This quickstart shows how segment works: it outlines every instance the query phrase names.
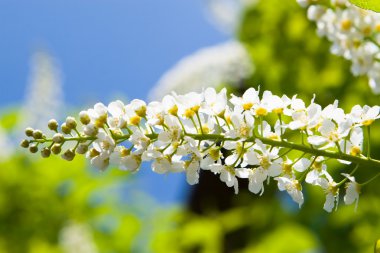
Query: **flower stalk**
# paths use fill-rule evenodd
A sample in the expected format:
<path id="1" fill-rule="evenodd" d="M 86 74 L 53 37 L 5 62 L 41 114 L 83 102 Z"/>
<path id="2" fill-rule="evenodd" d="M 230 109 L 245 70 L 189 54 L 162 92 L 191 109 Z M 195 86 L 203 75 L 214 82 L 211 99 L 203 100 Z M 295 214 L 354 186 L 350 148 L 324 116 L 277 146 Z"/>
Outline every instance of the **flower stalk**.
<path id="1" fill-rule="evenodd" d="M 88 110 L 80 112 L 79 117 L 80 124 L 72 117 L 68 117 L 59 130 L 55 120 L 49 121 L 49 128 L 54 134 L 50 137 L 45 137 L 49 134 L 30 128 L 26 129 L 27 139 L 22 141 L 21 146 L 35 153 L 40 149 L 42 157 L 49 157 L 51 153 L 56 155 L 62 153 L 62 158 L 72 161 L 76 154 L 85 154 L 94 166 L 104 171 L 111 163 L 123 169 L 135 172 L 140 169 L 142 162 L 151 161 L 152 170 L 158 174 L 186 172 L 188 184 L 198 184 L 200 170 L 208 170 L 219 176 L 221 181 L 238 192 L 239 187 L 238 178 L 249 180 L 248 189 L 255 194 L 262 194 L 264 190 L 264 183 L 274 179 L 280 191 L 286 190 L 299 205 L 303 204 L 302 184 L 306 183 L 322 188 L 327 194 L 324 210 L 331 211 L 336 204 L 342 180 L 337 184 L 328 172 L 328 160 L 336 160 L 345 164 L 363 165 L 380 169 L 380 161 L 363 154 L 363 128 L 367 128 L 380 117 L 380 106 L 354 106 L 349 114 L 339 108 L 337 101 L 324 108 L 314 102 L 314 97 L 308 106 L 296 96 L 292 97 L 273 95 L 269 90 L 262 93 L 251 87 L 240 97 L 234 95 L 228 100 L 225 88 L 219 94 L 211 87 L 200 93 L 176 94 L 165 96 L 161 102 L 152 102 L 148 104 L 141 100 L 134 100 L 125 106 L 121 101 L 113 101 L 107 106 L 99 103 Z M 351 174 L 347 176 L 350 185 L 357 184 Z M 291 138 L 302 135 L 302 143 L 297 143 Z M 73 148 L 64 148 L 68 142 L 76 142 Z M 292 159 L 297 152 L 303 153 Z M 353 198 L 347 197 L 348 204 Z M 278 119 L 273 123 L 273 117 Z"/>

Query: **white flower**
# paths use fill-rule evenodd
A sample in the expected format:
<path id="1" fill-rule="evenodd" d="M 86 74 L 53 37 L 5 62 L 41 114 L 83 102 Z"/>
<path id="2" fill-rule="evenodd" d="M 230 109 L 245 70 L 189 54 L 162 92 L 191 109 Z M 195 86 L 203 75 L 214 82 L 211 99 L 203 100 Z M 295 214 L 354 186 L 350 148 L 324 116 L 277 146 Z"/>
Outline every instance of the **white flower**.
<path id="1" fill-rule="evenodd" d="M 289 128 L 292 130 L 299 129 L 304 130 L 312 128 L 318 125 L 321 113 L 321 106 L 317 104 L 315 104 L 312 100 L 312 103 L 304 110 L 300 109 L 302 108 L 302 104 L 298 105 L 293 103 L 292 105 L 295 109 L 295 110 L 292 115 L 292 119 L 294 120 L 289 123 Z"/>
<path id="2" fill-rule="evenodd" d="M 307 16 L 309 20 L 316 21 L 320 19 L 325 12 L 326 10 L 323 6 L 313 5 L 309 7 L 307 11 Z"/>
<path id="3" fill-rule="evenodd" d="M 275 177 L 280 175 L 282 171 L 282 158 L 278 158 L 278 148 L 267 149 L 266 147 L 260 140 L 256 139 L 256 143 L 254 147 L 248 150 L 244 155 L 244 162 L 250 165 L 259 166 L 249 171 L 249 177 L 248 175 L 249 183 L 249 190 L 256 194 L 260 192 L 263 193 L 264 189 L 263 182 L 271 177 Z"/>
<path id="4" fill-rule="evenodd" d="M 318 180 L 316 184 L 320 186 L 323 188 L 326 194 L 326 200 L 323 207 L 327 212 L 331 212 L 335 206 L 337 209 L 339 198 L 339 189 L 336 182 L 334 182 L 333 178 L 326 172 L 324 172 L 323 175 L 325 177 L 320 177 Z"/>
<path id="5" fill-rule="evenodd" d="M 361 124 L 365 126 L 368 126 L 372 124 L 376 119 L 380 118 L 380 106 L 376 106 L 370 107 L 366 105 L 363 108 L 359 105 L 355 105 L 352 109 L 349 116 L 353 121 L 353 122 Z"/>
<path id="6" fill-rule="evenodd" d="M 339 104 L 338 100 L 335 100 L 334 103 L 327 106 L 322 110 L 321 115 L 322 118 L 327 119 L 333 120 L 339 124 L 340 123 L 345 120 L 346 120 L 346 114 L 345 114 L 343 109 L 339 108 L 338 105 Z"/>
<path id="7" fill-rule="evenodd" d="M 344 201 L 346 205 L 349 205 L 355 202 L 355 210 L 357 210 L 358 203 L 359 199 L 360 190 L 360 186 L 356 181 L 354 177 L 348 174 L 343 173 L 341 174 L 346 177 L 351 181 L 346 184 L 346 193 L 344 197 Z"/>
<path id="8" fill-rule="evenodd" d="M 178 113 L 181 117 L 190 119 L 194 117 L 197 112 L 198 112 L 201 106 L 202 102 L 204 98 L 204 94 L 202 93 L 191 92 L 184 95 L 178 95 L 174 93 L 173 95 L 175 99 L 178 106 Z"/>
<path id="9" fill-rule="evenodd" d="M 164 119 L 165 113 L 162 103 L 155 101 L 152 102 L 148 104 L 146 114 L 147 112 L 147 119 L 148 119 L 147 123 L 152 126 L 161 125 L 164 123 Z"/>
<path id="10" fill-rule="evenodd" d="M 87 112 L 91 119 L 91 123 L 93 123 L 96 127 L 100 128 L 104 126 L 104 125 L 107 121 L 108 113 L 108 109 L 105 105 L 101 103 L 96 103 L 93 108 L 89 109 Z"/>
<path id="11" fill-rule="evenodd" d="M 172 156 L 166 155 L 159 151 L 155 148 L 151 146 L 149 146 L 149 148 L 144 152 L 142 156 L 142 160 L 146 161 L 153 160 L 152 167 L 152 171 L 157 173 L 162 174 L 170 172 L 177 172 L 184 171 L 184 163 L 185 162 L 181 161 L 181 156 L 175 155 Z"/>
<path id="12" fill-rule="evenodd" d="M 345 147 L 345 153 L 349 154 L 353 156 L 357 156 L 361 154 L 362 153 L 363 145 L 363 130 L 360 128 L 355 128 L 351 131 L 350 135 L 350 139 L 348 140 L 342 140 L 340 143 L 340 147 Z"/>
<path id="13" fill-rule="evenodd" d="M 259 103 L 260 100 L 259 95 L 259 90 L 255 90 L 254 88 L 250 88 L 246 90 L 242 96 L 243 97 L 238 97 L 232 94 L 232 99 L 231 97 L 230 101 L 235 107 L 234 112 L 235 110 L 238 114 L 239 113 L 243 111 L 248 111 L 252 109 L 254 105 Z"/>
<path id="14" fill-rule="evenodd" d="M 254 119 L 252 115 L 248 114 L 243 114 L 236 111 L 235 111 L 230 114 L 230 120 L 233 126 L 233 129 L 229 129 L 227 126 L 227 130 L 228 129 L 225 135 L 228 137 L 233 138 L 239 137 L 243 139 L 245 139 L 251 137 L 253 133 L 254 125 Z"/>
<path id="15" fill-rule="evenodd" d="M 278 181 L 278 187 L 280 191 L 282 191 L 286 190 L 288 193 L 297 204 L 298 202 L 299 207 L 301 207 L 304 201 L 303 192 L 302 194 L 302 189 L 301 185 L 298 180 L 285 177 L 278 177 L 274 179 Z"/>
<path id="16" fill-rule="evenodd" d="M 179 141 L 181 136 L 182 130 L 182 128 L 177 118 L 171 115 L 166 115 L 164 119 L 165 124 L 169 128 L 159 133 L 158 138 L 158 140 L 164 144 L 164 145 L 170 143 Z"/>
<path id="17" fill-rule="evenodd" d="M 322 175 L 325 175 L 326 173 L 327 166 L 326 165 L 324 162 L 324 158 L 322 157 L 317 157 L 311 166 L 311 169 L 306 176 L 306 177 L 305 181 L 310 184 L 315 185 L 319 185 L 319 181 Z"/>
<path id="18" fill-rule="evenodd" d="M 324 119 L 321 126 L 318 130 L 320 132 L 321 136 L 317 135 L 314 135 L 307 138 L 308 142 L 313 145 L 320 146 L 325 144 L 328 143 L 328 145 L 324 147 L 326 148 L 334 146 L 347 136 L 351 128 L 352 124 L 351 120 L 343 121 L 337 125 L 333 121 L 329 119 Z"/>
<path id="19" fill-rule="evenodd" d="M 214 88 L 207 88 L 204 92 L 204 96 L 205 100 L 203 104 L 202 105 L 201 111 L 202 111 L 210 115 L 221 116 L 223 116 L 225 110 L 227 105 L 227 100 L 226 89 L 224 88 L 218 93 L 217 94 Z"/>
<path id="20" fill-rule="evenodd" d="M 119 166 L 121 170 L 128 170 L 134 172 L 136 172 L 139 168 L 141 164 L 142 159 L 141 158 L 141 154 L 136 154 L 132 152 L 128 149 L 122 146 L 117 146 L 114 151 L 110 156 L 110 162 Z"/>
<path id="21" fill-rule="evenodd" d="M 125 127 L 126 123 L 126 113 L 125 106 L 123 102 L 119 100 L 112 102 L 108 105 L 107 110 L 111 115 L 112 116 L 108 117 L 107 121 L 110 127 L 114 129 L 117 128 L 119 129 Z"/>
<path id="22" fill-rule="evenodd" d="M 258 130 L 258 131 L 260 135 L 264 136 L 263 137 L 275 140 L 281 140 L 282 132 L 282 125 L 281 127 L 280 122 L 279 120 L 275 122 L 274 128 L 274 132 L 272 131 L 271 126 L 268 122 L 264 121 L 262 123 L 262 131 L 260 126 Z"/>
<path id="23" fill-rule="evenodd" d="M 211 171 L 215 174 L 220 174 L 220 178 L 222 182 L 225 182 L 228 187 L 234 187 L 235 194 L 239 193 L 238 192 L 238 181 L 236 177 L 243 178 L 247 178 L 248 176 L 248 170 L 244 168 L 234 168 L 229 166 L 217 164 L 215 164 L 209 167 Z"/>

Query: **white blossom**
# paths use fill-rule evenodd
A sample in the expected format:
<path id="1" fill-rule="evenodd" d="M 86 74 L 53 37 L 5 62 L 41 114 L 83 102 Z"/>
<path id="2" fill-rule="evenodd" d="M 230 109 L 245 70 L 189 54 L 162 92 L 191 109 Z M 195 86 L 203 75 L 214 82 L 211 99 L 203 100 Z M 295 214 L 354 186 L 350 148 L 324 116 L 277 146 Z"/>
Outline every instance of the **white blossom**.
<path id="1" fill-rule="evenodd" d="M 30 140 L 23 140 L 20 145 L 34 153 L 39 151 L 38 145 L 42 145 L 41 156 L 48 157 L 51 153 L 57 155 L 63 153 L 62 157 L 71 161 L 76 154 L 85 154 L 93 166 L 105 171 L 111 163 L 121 169 L 136 173 L 144 162 L 150 162 L 152 171 L 159 174 L 176 173 L 185 173 L 187 182 L 191 185 L 198 184 L 201 170 L 208 170 L 217 175 L 221 181 L 238 193 L 239 189 L 239 179 L 248 181 L 248 190 L 255 194 L 263 195 L 265 181 L 268 185 L 272 179 L 276 180 L 280 191 L 286 191 L 300 207 L 303 203 L 302 183 L 321 187 L 326 195 L 326 200 L 323 206 L 326 211 L 330 212 L 338 205 L 339 185 L 329 174 L 330 159 L 347 164 L 361 162 L 377 166 L 380 161 L 363 156 L 363 129 L 371 125 L 380 118 L 380 106 L 354 106 L 349 113 L 345 113 L 338 105 L 338 101 L 323 108 L 313 97 L 308 105 L 295 95 L 290 99 L 285 96 L 280 97 L 269 91 L 260 91 L 250 87 L 242 96 L 228 96 L 224 88 L 218 94 L 214 88 L 208 88 L 200 92 L 192 92 L 182 95 L 167 95 L 160 101 L 155 101 L 148 104 L 141 100 L 132 100 L 128 105 L 120 101 L 111 102 L 108 106 L 98 102 L 94 107 L 79 113 L 81 125 L 72 117 L 68 117 L 58 133 L 56 127 L 51 127 L 54 135 L 50 136 L 37 129 L 27 128 L 25 133 Z M 358 200 L 359 186 L 350 175 L 345 198 L 347 204 Z M 299 140 L 298 135 L 308 135 L 307 142 L 303 139 Z"/>
<path id="2" fill-rule="evenodd" d="M 378 58 L 380 51 L 379 45 L 380 43 L 380 14 L 375 12 L 361 9 L 345 0 L 331 0 L 331 7 L 326 7 L 317 1 L 305 0 L 299 0 L 297 1 L 302 7 L 307 8 L 307 16 L 309 20 L 316 22 L 318 35 L 322 37 L 326 37 L 333 43 L 330 49 L 331 53 L 341 56 L 352 62 L 351 71 L 355 76 L 367 75 L 369 79 L 369 84 L 375 94 L 380 94 L 380 79 Z"/>
<path id="3" fill-rule="evenodd" d="M 241 81 L 251 76 L 254 70 L 253 64 L 247 51 L 241 43 L 237 41 L 229 41 L 218 45 L 204 48 L 180 60 L 177 64 L 164 74 L 155 86 L 149 93 L 150 100 L 158 100 L 174 91 L 179 94 L 184 94 L 191 91 L 200 91 L 205 88 L 210 87 L 216 88 L 226 84 L 234 86 L 238 86 Z"/>

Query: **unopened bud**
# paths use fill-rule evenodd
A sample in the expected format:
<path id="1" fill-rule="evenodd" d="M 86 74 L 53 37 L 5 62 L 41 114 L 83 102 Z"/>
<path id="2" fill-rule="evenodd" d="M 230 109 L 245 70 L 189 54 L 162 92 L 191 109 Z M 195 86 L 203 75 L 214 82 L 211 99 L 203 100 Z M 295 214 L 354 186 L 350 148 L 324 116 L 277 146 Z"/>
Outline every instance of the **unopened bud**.
<path id="1" fill-rule="evenodd" d="M 50 156 L 51 152 L 52 151 L 48 148 L 46 147 L 42 149 L 41 152 L 41 156 L 44 158 L 48 158 Z"/>
<path id="2" fill-rule="evenodd" d="M 54 144 L 51 148 L 51 152 L 54 154 L 58 155 L 61 151 L 61 145 L 59 144 Z"/>
<path id="3" fill-rule="evenodd" d="M 29 150 L 31 153 L 35 153 L 39 150 L 38 149 L 37 145 L 33 144 L 35 145 L 31 145 L 29 148 Z"/>
<path id="4" fill-rule="evenodd" d="M 62 143 L 64 140 L 64 136 L 60 133 L 56 133 L 53 137 L 53 139 L 52 137 L 53 142 L 58 143 Z"/>
<path id="5" fill-rule="evenodd" d="M 88 145 L 84 144 L 79 144 L 76 150 L 76 152 L 79 154 L 85 154 L 88 150 Z"/>
<path id="6" fill-rule="evenodd" d="M 70 128 L 65 124 L 67 123 L 63 123 L 61 126 L 61 129 L 64 134 L 70 134 L 71 132 L 71 128 Z"/>
<path id="7" fill-rule="evenodd" d="M 66 118 L 66 126 L 71 129 L 75 129 L 77 127 L 77 123 L 75 119 L 75 118 L 69 116 L 69 117 Z"/>
<path id="8" fill-rule="evenodd" d="M 83 130 L 85 135 L 90 136 L 96 136 L 98 133 L 98 129 L 95 125 L 91 124 L 89 124 L 85 126 Z"/>
<path id="9" fill-rule="evenodd" d="M 48 124 L 48 128 L 53 131 L 57 131 L 58 127 L 58 122 L 54 119 L 50 119 L 52 120 L 49 120 Z"/>
<path id="10" fill-rule="evenodd" d="M 85 111 L 81 111 L 79 114 L 79 118 L 81 123 L 85 125 L 89 124 L 91 120 L 87 112 Z"/>
<path id="11" fill-rule="evenodd" d="M 69 149 L 64 153 L 63 153 L 61 157 L 66 160 L 68 161 L 72 161 L 74 159 L 75 155 L 74 151 L 70 149 Z"/>
<path id="12" fill-rule="evenodd" d="M 30 127 L 29 127 L 25 129 L 25 132 L 26 136 L 30 137 L 34 137 L 33 136 L 34 129 Z"/>
<path id="13" fill-rule="evenodd" d="M 42 131 L 40 130 L 34 130 L 33 133 L 33 138 L 36 139 L 42 139 L 43 135 Z"/>
<path id="14" fill-rule="evenodd" d="M 24 148 L 28 148 L 30 143 L 29 142 L 29 141 L 24 139 L 24 140 L 21 141 L 20 146 Z"/>

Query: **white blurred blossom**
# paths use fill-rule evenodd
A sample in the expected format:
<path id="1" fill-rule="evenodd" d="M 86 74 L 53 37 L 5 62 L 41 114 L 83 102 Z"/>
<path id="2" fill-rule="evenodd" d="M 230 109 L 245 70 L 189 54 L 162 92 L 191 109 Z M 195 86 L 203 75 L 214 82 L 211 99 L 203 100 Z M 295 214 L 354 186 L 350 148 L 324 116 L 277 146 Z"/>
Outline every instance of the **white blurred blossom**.
<path id="1" fill-rule="evenodd" d="M 156 85 L 149 93 L 150 100 L 157 100 L 174 91 L 179 94 L 183 94 L 192 91 L 200 91 L 204 88 L 211 87 L 217 87 L 226 84 L 237 86 L 242 81 L 252 75 L 254 67 L 246 49 L 239 41 L 229 41 L 218 45 L 204 48 L 180 60 L 176 65 L 163 75 Z"/>
<path id="2" fill-rule="evenodd" d="M 77 223 L 72 222 L 66 226 L 60 231 L 59 240 L 60 245 L 62 248 L 64 253 L 97 253 L 98 251 L 95 244 L 92 236 L 90 227 L 88 225 Z"/>
<path id="3" fill-rule="evenodd" d="M 56 60 L 46 51 L 36 51 L 33 56 L 30 67 L 31 67 L 31 71 L 28 83 L 26 95 L 24 104 L 22 108 L 21 115 L 22 122 L 20 124 L 21 129 L 26 127 L 32 125 L 39 129 L 43 130 L 47 129 L 46 123 L 49 119 L 57 117 L 62 110 L 63 102 L 63 96 L 60 73 Z"/>
<path id="4" fill-rule="evenodd" d="M 251 6 L 255 4 L 259 0 L 205 0 L 205 6 L 206 16 L 210 21 L 213 24 L 219 29 L 224 32 L 229 34 L 233 34 L 236 29 L 241 21 L 243 11 L 247 6 Z"/>
<path id="5" fill-rule="evenodd" d="M 366 75 L 369 80 L 369 86 L 375 94 L 380 94 L 380 66 L 379 62 L 380 58 L 380 13 L 362 9 L 352 4 L 347 0 L 332 0 L 330 5 L 321 2 L 309 0 L 299 0 L 297 1 L 302 7 L 307 8 L 307 15 L 308 19 L 315 22 L 317 27 L 317 34 L 322 37 L 326 37 L 332 44 L 330 49 L 331 53 L 344 57 L 347 60 L 351 61 L 351 71 L 354 76 Z"/>

